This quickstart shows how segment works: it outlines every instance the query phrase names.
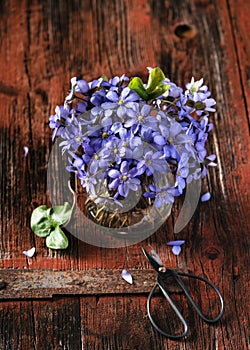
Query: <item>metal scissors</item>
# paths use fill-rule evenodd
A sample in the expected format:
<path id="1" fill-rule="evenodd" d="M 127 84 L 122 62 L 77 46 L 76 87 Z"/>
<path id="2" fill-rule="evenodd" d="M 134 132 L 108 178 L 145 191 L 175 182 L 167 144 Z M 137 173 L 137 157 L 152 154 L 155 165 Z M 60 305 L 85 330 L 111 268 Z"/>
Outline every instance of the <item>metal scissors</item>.
<path id="1" fill-rule="evenodd" d="M 147 259 L 152 266 L 158 273 L 155 284 L 152 289 L 148 297 L 147 304 L 147 312 L 150 320 L 155 329 L 166 337 L 175 340 L 180 339 L 187 335 L 188 329 L 188 325 L 186 321 L 178 309 L 176 305 L 170 296 L 164 285 L 164 281 L 165 281 L 170 277 L 174 278 L 174 279 L 180 287 L 195 310 L 201 318 L 203 320 L 208 323 L 212 324 L 217 322 L 222 316 L 224 311 L 224 301 L 222 296 L 217 287 L 211 282 L 205 278 L 191 274 L 182 272 L 178 272 L 174 270 L 166 268 L 146 252 L 143 247 L 142 250 Z M 218 316 L 213 319 L 210 319 L 205 316 L 197 305 L 192 298 L 187 288 L 180 277 L 181 276 L 196 279 L 204 282 L 212 288 L 217 294 L 220 300 L 221 308 Z M 175 335 L 166 333 L 163 329 L 159 327 L 153 318 L 151 312 L 151 301 L 154 293 L 157 287 L 159 287 L 164 296 L 167 300 L 184 327 L 183 333 Z"/>

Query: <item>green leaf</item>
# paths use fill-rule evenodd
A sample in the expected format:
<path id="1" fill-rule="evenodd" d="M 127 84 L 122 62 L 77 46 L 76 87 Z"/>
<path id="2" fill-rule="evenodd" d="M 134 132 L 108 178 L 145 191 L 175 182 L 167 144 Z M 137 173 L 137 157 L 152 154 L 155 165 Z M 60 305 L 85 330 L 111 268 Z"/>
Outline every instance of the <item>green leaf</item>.
<path id="1" fill-rule="evenodd" d="M 156 88 L 165 80 L 165 76 L 162 70 L 158 67 L 157 67 L 153 69 L 152 69 L 149 75 L 148 84 L 146 90 L 147 93 L 149 94 L 155 91 Z"/>
<path id="2" fill-rule="evenodd" d="M 44 205 L 37 207 L 32 213 L 31 218 L 31 228 L 35 233 L 37 235 L 40 237 L 45 237 L 49 235 L 51 230 L 50 213 L 51 209 Z"/>
<path id="3" fill-rule="evenodd" d="M 59 225 L 62 225 L 68 221 L 70 217 L 72 212 L 72 208 L 68 202 L 65 202 L 63 206 L 56 206 L 52 208 L 50 216 L 51 224 L 55 227 Z"/>
<path id="4" fill-rule="evenodd" d="M 137 77 L 136 77 L 132 79 L 129 84 L 128 87 L 133 90 L 141 97 L 145 100 L 147 101 L 148 99 L 148 95 L 141 79 Z"/>
<path id="5" fill-rule="evenodd" d="M 68 239 L 64 233 L 60 228 L 58 225 L 50 234 L 46 239 L 46 244 L 48 248 L 55 249 L 66 249 L 68 246 Z"/>
<path id="6" fill-rule="evenodd" d="M 170 84 L 163 84 L 157 88 L 151 93 L 149 95 L 149 99 L 152 100 L 162 95 L 166 96 L 168 91 L 170 87 Z"/>

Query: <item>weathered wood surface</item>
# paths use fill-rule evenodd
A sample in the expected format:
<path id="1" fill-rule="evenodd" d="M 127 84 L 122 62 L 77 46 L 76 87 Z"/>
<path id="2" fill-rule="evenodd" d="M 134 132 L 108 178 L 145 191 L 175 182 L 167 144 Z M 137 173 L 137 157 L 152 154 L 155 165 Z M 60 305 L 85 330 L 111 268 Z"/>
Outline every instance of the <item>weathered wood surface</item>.
<path id="1" fill-rule="evenodd" d="M 131 269 L 129 270 L 133 277 L 133 284 L 129 284 L 121 278 L 121 270 L 93 269 L 81 270 L 75 270 L 53 271 L 46 269 L 0 269 L 0 275 L 5 287 L 0 290 L 0 299 L 24 299 L 51 298 L 60 295 L 92 295 L 121 294 L 136 294 L 149 293 L 155 283 L 156 275 L 154 270 L 140 269 Z M 173 293 L 181 292 L 180 287 L 173 285 L 171 280 L 168 281 L 168 290 Z"/>
<path id="2" fill-rule="evenodd" d="M 154 331 L 146 315 L 146 296 L 116 296 L 64 297 L 41 301 L 7 301 L 1 303 L 0 349 L 151 349 L 227 349 L 249 349 L 249 245 L 249 142 L 250 74 L 249 16 L 250 6 L 246 0 L 176 0 L 156 1 L 108 0 L 57 2 L 42 0 L 29 1 L 1 0 L 0 5 L 0 111 L 1 197 L 0 268 L 73 270 L 105 269 L 142 269 L 149 268 L 141 252 L 141 246 L 150 243 L 162 257 L 167 266 L 191 271 L 209 277 L 223 293 L 226 304 L 225 316 L 216 326 L 208 326 L 198 319 L 190 308 L 184 312 L 192 326 L 188 338 L 180 342 L 168 341 Z M 193 219 L 183 231 L 174 237 L 172 226 L 178 215 L 178 205 L 173 211 L 172 216 L 160 230 L 145 242 L 125 249 L 102 249 L 85 244 L 70 235 L 70 246 L 67 251 L 55 252 L 46 249 L 43 240 L 34 236 L 29 227 L 30 214 L 37 205 L 50 203 L 46 193 L 46 167 L 51 149 L 50 132 L 47 121 L 55 106 L 62 103 L 72 76 L 94 78 L 104 73 L 108 75 L 125 73 L 146 76 L 145 66 L 161 66 L 171 79 L 183 85 L 193 75 L 198 79 L 203 75 L 217 101 L 217 112 L 213 120 L 215 127 L 209 139 L 209 149 L 218 156 L 218 167 L 210 170 L 210 175 L 203 188 L 211 190 L 213 195 L 210 202 L 200 204 Z M 176 259 L 166 245 L 167 239 L 182 238 L 186 240 L 182 254 Z M 36 245 L 37 255 L 32 259 L 26 259 L 22 251 Z M 24 159 L 23 146 L 29 146 L 29 155 Z M 203 300 L 204 308 L 211 304 L 206 296 Z M 185 299 L 178 295 L 179 302 L 184 305 Z"/>

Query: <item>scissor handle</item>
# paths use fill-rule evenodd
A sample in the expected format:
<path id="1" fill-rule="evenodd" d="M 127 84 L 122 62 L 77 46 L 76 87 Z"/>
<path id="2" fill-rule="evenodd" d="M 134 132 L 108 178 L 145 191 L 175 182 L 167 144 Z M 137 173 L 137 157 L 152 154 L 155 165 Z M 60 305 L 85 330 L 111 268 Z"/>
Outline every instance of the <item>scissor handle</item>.
<path id="1" fill-rule="evenodd" d="M 172 299 L 167 291 L 162 284 L 162 281 L 166 280 L 170 276 L 174 277 L 174 278 L 181 288 L 199 316 L 206 322 L 210 323 L 214 323 L 218 321 L 222 317 L 224 310 L 224 301 L 222 296 L 217 287 L 211 282 L 205 278 L 191 274 L 183 273 L 172 270 L 167 270 L 166 275 L 158 275 L 156 282 L 151 291 L 148 297 L 147 304 L 147 310 L 149 318 L 152 324 L 158 332 L 171 339 L 175 340 L 180 339 L 186 335 L 188 331 L 188 327 L 187 323 L 180 312 Z M 186 287 L 183 282 L 178 275 L 186 277 L 197 279 L 206 283 L 212 288 L 213 288 L 219 297 L 221 304 L 221 308 L 220 312 L 216 318 L 212 319 L 208 319 L 202 312 L 192 298 Z M 150 307 L 152 298 L 155 291 L 158 286 L 174 311 L 178 318 L 184 326 L 184 330 L 182 334 L 178 335 L 174 335 L 166 333 L 155 321 L 152 317 Z"/>
<path id="2" fill-rule="evenodd" d="M 173 340 L 177 340 L 182 338 L 186 335 L 188 331 L 188 327 L 187 323 L 180 312 L 168 293 L 163 286 L 162 286 L 157 277 L 157 280 L 150 293 L 147 300 L 147 312 L 150 320 L 155 329 L 159 332 L 166 337 L 171 339 Z M 184 326 L 184 330 L 182 334 L 178 335 L 174 335 L 166 333 L 155 321 L 152 316 L 150 308 L 151 306 L 151 302 L 154 292 L 157 287 L 159 287 L 163 294 L 170 304 L 172 308 L 183 325 Z"/>
<path id="3" fill-rule="evenodd" d="M 220 292 L 216 286 L 206 278 L 202 277 L 192 274 L 180 272 L 174 272 L 174 277 L 176 281 L 179 285 L 194 308 L 195 310 L 198 314 L 205 322 L 210 323 L 216 323 L 222 316 L 224 312 L 224 301 L 222 296 Z M 217 294 L 220 300 L 221 306 L 221 308 L 219 314 L 213 319 L 209 319 L 203 314 L 201 310 L 194 301 L 191 296 L 183 282 L 179 277 L 180 276 L 196 279 L 204 282 L 210 286 Z"/>

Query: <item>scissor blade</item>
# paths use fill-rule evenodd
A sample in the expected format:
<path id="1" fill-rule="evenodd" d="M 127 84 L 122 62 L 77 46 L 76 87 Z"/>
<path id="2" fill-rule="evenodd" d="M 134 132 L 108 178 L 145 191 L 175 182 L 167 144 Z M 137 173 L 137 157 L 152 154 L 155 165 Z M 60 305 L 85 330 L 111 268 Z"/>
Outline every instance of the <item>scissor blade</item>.
<path id="1" fill-rule="evenodd" d="M 143 247 L 142 250 L 145 256 L 154 269 L 158 272 L 159 272 L 159 268 L 163 266 L 159 264 L 152 256 L 148 254 L 146 250 Z"/>

